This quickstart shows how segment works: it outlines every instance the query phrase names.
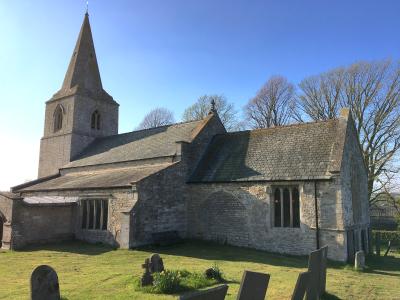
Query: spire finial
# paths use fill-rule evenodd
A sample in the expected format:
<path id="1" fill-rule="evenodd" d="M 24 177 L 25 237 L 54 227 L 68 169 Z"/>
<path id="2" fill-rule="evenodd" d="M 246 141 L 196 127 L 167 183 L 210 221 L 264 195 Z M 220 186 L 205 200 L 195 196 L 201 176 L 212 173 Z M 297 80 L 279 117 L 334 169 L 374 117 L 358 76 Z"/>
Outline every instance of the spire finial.
<path id="1" fill-rule="evenodd" d="M 88 16 L 88 13 L 89 1 L 86 1 L 86 13 Z"/>
<path id="2" fill-rule="evenodd" d="M 217 112 L 216 109 L 216 104 L 215 99 L 212 99 L 211 102 L 211 106 L 209 114 L 213 114 Z"/>

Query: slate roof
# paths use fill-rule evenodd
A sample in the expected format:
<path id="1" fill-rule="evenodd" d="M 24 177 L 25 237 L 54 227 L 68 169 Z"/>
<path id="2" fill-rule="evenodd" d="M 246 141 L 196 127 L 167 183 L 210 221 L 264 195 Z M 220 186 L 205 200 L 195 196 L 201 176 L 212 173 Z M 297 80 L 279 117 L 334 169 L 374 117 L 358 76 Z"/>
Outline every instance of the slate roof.
<path id="1" fill-rule="evenodd" d="M 33 185 L 17 190 L 17 192 L 42 191 L 61 190 L 87 189 L 106 188 L 130 187 L 131 183 L 135 183 L 148 176 L 170 166 L 172 164 L 161 164 L 157 165 L 149 165 L 137 167 L 128 167 L 99 170 L 77 172 L 73 172 Z"/>
<path id="2" fill-rule="evenodd" d="M 177 141 L 183 141 L 190 142 L 196 132 L 197 128 L 204 120 L 175 124 L 149 129 L 136 131 L 97 139 L 77 158 L 65 166 L 64 168 L 87 166 L 139 160 L 177 155 Z"/>
<path id="3" fill-rule="evenodd" d="M 344 144 L 344 135 L 338 119 L 328 120 L 329 121 L 291 125 L 272 128 L 221 134 L 215 136 L 189 182 L 216 182 L 281 180 L 327 179 L 333 175 L 329 172 L 341 165 L 337 160 L 341 160 L 340 149 Z"/>

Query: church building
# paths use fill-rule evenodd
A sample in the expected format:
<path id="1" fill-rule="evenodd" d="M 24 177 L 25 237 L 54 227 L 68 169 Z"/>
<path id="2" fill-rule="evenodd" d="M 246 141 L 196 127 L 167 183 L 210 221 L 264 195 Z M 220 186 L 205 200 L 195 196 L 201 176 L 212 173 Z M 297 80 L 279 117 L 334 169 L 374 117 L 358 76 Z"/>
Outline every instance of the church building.
<path id="1" fill-rule="evenodd" d="M 227 132 L 212 105 L 208 116 L 201 120 L 118 134 L 119 104 L 103 89 L 88 17 L 86 13 L 61 89 L 46 102 L 44 132 L 41 140 L 38 179 L 14 187 L 8 192 L 0 192 L 0 240 L 2 249 L 19 249 L 31 244 L 46 243 L 75 239 L 90 242 L 99 242 L 122 248 L 132 248 L 155 243 L 160 237 L 172 235 L 185 239 L 195 239 L 294 255 L 305 255 L 319 247 L 329 245 L 328 258 L 339 261 L 353 260 L 355 251 L 362 249 L 369 251 L 370 232 L 367 185 L 367 172 L 351 113 L 344 108 L 338 118 L 324 121 L 237 132 Z"/>

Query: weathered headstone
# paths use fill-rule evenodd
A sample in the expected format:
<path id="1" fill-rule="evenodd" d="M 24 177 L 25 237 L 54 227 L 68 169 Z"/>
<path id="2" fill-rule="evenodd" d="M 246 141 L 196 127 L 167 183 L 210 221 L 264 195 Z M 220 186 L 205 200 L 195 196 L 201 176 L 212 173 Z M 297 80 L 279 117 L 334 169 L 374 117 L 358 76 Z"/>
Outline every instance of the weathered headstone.
<path id="1" fill-rule="evenodd" d="M 206 290 L 192 293 L 185 295 L 180 296 L 179 300 L 224 300 L 227 293 L 228 287 L 229 286 L 225 284 L 220 286 Z"/>
<path id="2" fill-rule="evenodd" d="M 144 272 L 141 279 L 141 285 L 144 286 L 152 285 L 153 281 L 154 280 L 152 274 L 151 276 L 150 267 L 150 261 L 147 257 L 147 259 L 145 259 L 145 263 L 143 265 L 142 263 L 142 268 L 144 268 Z"/>
<path id="3" fill-rule="evenodd" d="M 245 300 L 249 299 L 256 300 L 264 300 L 268 286 L 270 276 L 269 274 L 247 271 L 243 273 L 242 279 L 237 298 L 239 300 Z"/>
<path id="4" fill-rule="evenodd" d="M 310 283 L 311 277 L 311 273 L 309 272 L 304 272 L 299 274 L 294 291 L 291 299 L 294 300 L 303 300 L 308 287 Z"/>
<path id="5" fill-rule="evenodd" d="M 365 266 L 365 256 L 364 251 L 358 251 L 357 253 L 356 251 L 355 262 L 355 266 L 354 266 L 356 270 L 364 270 Z"/>
<path id="6" fill-rule="evenodd" d="M 34 270 L 31 276 L 31 300 L 60 300 L 60 296 L 59 283 L 57 274 L 54 269 L 49 266 L 45 265 L 41 265 Z"/>
<path id="7" fill-rule="evenodd" d="M 326 275 L 327 259 L 327 255 L 328 247 L 326 246 L 310 253 L 309 258 L 308 266 L 308 270 L 311 274 L 311 280 L 307 290 L 306 300 L 314 300 L 319 298 L 325 292 L 326 284 Z"/>
<path id="8" fill-rule="evenodd" d="M 321 269 L 320 278 L 319 291 L 319 295 L 322 296 L 326 291 L 326 282 L 327 264 L 328 246 L 325 246 L 320 249 L 322 250 L 321 257 Z"/>
<path id="9" fill-rule="evenodd" d="M 152 254 L 150 258 L 150 271 L 151 273 L 160 272 L 164 271 L 164 266 L 163 261 L 159 254 Z"/>

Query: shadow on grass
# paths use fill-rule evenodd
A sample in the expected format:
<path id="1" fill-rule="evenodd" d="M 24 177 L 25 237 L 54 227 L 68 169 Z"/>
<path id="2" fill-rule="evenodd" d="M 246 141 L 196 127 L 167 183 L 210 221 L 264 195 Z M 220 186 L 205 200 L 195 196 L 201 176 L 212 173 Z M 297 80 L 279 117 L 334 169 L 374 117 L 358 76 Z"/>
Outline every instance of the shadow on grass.
<path id="1" fill-rule="evenodd" d="M 342 299 L 334 295 L 327 292 L 326 292 L 321 296 L 321 300 L 335 300 Z"/>
<path id="2" fill-rule="evenodd" d="M 385 257 L 373 255 L 367 257 L 367 259 L 366 263 L 368 267 L 367 268 L 364 272 L 374 274 L 391 276 L 400 277 L 400 257 L 389 256 Z"/>
<path id="3" fill-rule="evenodd" d="M 179 245 L 158 247 L 143 247 L 139 250 L 158 252 L 159 254 L 179 256 L 216 261 L 248 262 L 295 268 L 307 268 L 308 260 L 307 256 L 296 256 L 284 255 L 246 248 L 231 246 L 217 244 L 210 242 L 192 240 L 188 240 Z"/>
<path id="4" fill-rule="evenodd" d="M 95 244 L 86 243 L 81 241 L 74 240 L 72 241 L 68 241 L 50 244 L 30 245 L 18 251 L 19 252 L 47 251 L 62 252 L 79 254 L 86 255 L 97 255 L 116 250 L 112 247 L 104 244 L 99 243 Z"/>

